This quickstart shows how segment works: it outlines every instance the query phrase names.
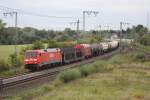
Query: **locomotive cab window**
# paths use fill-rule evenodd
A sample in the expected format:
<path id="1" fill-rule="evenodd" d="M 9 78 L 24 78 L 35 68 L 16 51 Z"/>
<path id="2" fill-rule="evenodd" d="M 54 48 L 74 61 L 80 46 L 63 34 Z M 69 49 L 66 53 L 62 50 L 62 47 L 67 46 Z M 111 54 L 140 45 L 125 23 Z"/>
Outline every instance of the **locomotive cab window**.
<path id="1" fill-rule="evenodd" d="M 28 52 L 25 54 L 26 58 L 32 58 L 37 57 L 38 53 L 36 52 Z"/>

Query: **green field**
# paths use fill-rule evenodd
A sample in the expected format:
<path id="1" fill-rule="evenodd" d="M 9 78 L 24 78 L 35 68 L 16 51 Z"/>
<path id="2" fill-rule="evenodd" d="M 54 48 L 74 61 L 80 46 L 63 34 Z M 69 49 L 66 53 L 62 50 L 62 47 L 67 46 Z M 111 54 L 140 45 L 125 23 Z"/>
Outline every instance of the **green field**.
<path id="1" fill-rule="evenodd" d="M 14 53 L 15 49 L 15 46 L 13 45 L 0 45 L 0 51 L 1 55 L 0 53 L 0 59 L 7 59 L 8 58 L 10 54 Z M 19 52 L 22 47 L 27 46 L 25 45 L 17 45 L 17 51 Z"/>

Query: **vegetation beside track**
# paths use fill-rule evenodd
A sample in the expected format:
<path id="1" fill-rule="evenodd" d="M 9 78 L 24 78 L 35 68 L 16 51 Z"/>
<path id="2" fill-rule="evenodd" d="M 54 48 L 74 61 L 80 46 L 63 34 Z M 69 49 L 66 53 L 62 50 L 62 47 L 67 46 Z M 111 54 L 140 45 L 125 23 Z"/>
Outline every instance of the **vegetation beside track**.
<path id="1" fill-rule="evenodd" d="M 100 99 L 107 100 L 149 100 L 150 98 L 150 85 L 149 87 L 150 81 L 150 70 L 146 70 L 150 67 L 150 62 L 145 59 L 145 56 L 143 52 L 137 52 L 125 53 L 117 55 L 110 59 L 106 61 L 98 61 L 88 65 L 73 69 L 65 71 L 59 74 L 56 79 L 52 84 L 46 84 L 34 90 L 28 91 L 19 95 L 15 97 L 8 98 L 8 99 L 19 100 L 29 100 L 27 99 L 36 100 L 49 100 L 51 97 L 51 100 L 85 100 L 89 99 L 98 100 Z"/>

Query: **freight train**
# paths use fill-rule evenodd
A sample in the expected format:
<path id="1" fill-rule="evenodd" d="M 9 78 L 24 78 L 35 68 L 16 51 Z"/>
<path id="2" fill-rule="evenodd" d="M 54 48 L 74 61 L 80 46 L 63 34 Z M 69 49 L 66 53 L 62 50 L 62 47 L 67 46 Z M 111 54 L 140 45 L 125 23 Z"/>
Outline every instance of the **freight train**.
<path id="1" fill-rule="evenodd" d="M 30 50 L 26 51 L 25 56 L 25 61 L 24 61 L 26 69 L 28 69 L 32 71 L 38 70 L 40 69 L 44 69 L 49 67 L 53 67 L 70 63 L 83 60 L 86 59 L 88 59 L 92 57 L 99 56 L 103 54 L 111 51 L 114 50 L 119 47 L 119 42 L 117 41 L 110 41 L 108 42 L 102 42 L 98 44 L 77 44 L 72 47 L 64 48 L 52 48 L 36 50 Z"/>

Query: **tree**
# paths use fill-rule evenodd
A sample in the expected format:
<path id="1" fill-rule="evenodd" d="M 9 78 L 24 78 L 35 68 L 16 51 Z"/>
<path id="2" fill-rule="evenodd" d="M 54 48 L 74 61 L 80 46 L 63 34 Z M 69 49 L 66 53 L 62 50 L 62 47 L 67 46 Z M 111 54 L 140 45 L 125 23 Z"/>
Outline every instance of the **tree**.
<path id="1" fill-rule="evenodd" d="M 42 42 L 40 41 L 35 41 L 33 44 L 33 49 L 44 49 L 44 46 Z"/>
<path id="2" fill-rule="evenodd" d="M 54 48 L 59 47 L 59 45 L 57 41 L 50 39 L 49 38 L 48 44 L 48 48 Z"/>
<path id="3" fill-rule="evenodd" d="M 1 19 L 0 21 L 0 43 L 2 43 L 3 36 L 3 32 L 5 28 L 6 24 L 7 23 L 3 23 Z"/>
<path id="4" fill-rule="evenodd" d="M 4 29 L 6 25 L 6 23 L 3 23 L 1 19 L 0 21 L 0 33 L 3 32 Z"/>
<path id="5" fill-rule="evenodd" d="M 142 25 L 137 25 L 139 26 L 135 27 L 135 31 L 140 37 L 147 33 L 148 31 L 148 29 Z"/>
<path id="6" fill-rule="evenodd" d="M 143 36 L 142 36 L 140 40 L 140 43 L 146 46 L 150 46 L 150 35 L 148 34 Z"/>

